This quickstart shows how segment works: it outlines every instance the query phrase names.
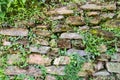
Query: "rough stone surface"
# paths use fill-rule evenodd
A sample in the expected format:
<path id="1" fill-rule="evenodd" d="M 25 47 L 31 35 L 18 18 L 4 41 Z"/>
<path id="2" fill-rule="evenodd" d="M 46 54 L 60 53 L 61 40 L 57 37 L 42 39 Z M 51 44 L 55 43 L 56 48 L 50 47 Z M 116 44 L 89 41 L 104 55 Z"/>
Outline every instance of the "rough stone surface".
<path id="1" fill-rule="evenodd" d="M 104 13 L 100 15 L 103 20 L 110 19 L 111 19 L 116 15 L 113 13 Z"/>
<path id="2" fill-rule="evenodd" d="M 117 79 L 119 80 L 120 78 L 120 74 L 116 74 Z"/>
<path id="3" fill-rule="evenodd" d="M 3 41 L 3 45 L 6 46 L 8 46 L 12 44 L 11 42 L 7 41 Z"/>
<path id="4" fill-rule="evenodd" d="M 23 69 L 16 66 L 8 66 L 5 70 L 5 74 L 11 76 L 23 74 L 30 76 L 38 77 L 42 76 L 42 74 L 41 70 L 32 66 L 28 66 L 28 68 L 27 69 Z"/>
<path id="5" fill-rule="evenodd" d="M 50 11 L 49 10 L 47 14 L 50 15 L 60 14 L 61 15 L 69 15 L 74 13 L 73 10 L 66 9 L 68 8 L 66 7 L 60 7 L 62 8 L 57 8 L 54 10 Z"/>
<path id="6" fill-rule="evenodd" d="M 54 20 L 60 20 L 64 18 L 64 16 L 60 15 L 58 16 L 52 16 L 51 19 Z"/>
<path id="7" fill-rule="evenodd" d="M 96 71 L 98 71 L 104 68 L 104 63 L 99 61 L 94 67 Z"/>
<path id="8" fill-rule="evenodd" d="M 56 9 L 56 11 L 58 14 L 65 15 L 69 15 L 74 13 L 73 10 L 70 10 L 65 7 L 61 7 L 63 8 Z"/>
<path id="9" fill-rule="evenodd" d="M 56 80 L 55 76 L 47 75 L 45 79 L 46 80 Z"/>
<path id="10" fill-rule="evenodd" d="M 59 56 L 58 51 L 59 53 L 59 48 L 52 48 L 50 52 L 49 51 L 48 55 L 53 56 Z"/>
<path id="11" fill-rule="evenodd" d="M 108 61 L 110 58 L 110 56 L 106 54 L 100 54 L 100 55 L 97 59 L 97 60 L 102 61 Z"/>
<path id="12" fill-rule="evenodd" d="M 34 20 L 22 20 L 18 21 L 13 22 L 15 23 L 15 27 L 20 27 L 21 29 L 21 27 L 25 28 L 27 26 L 31 27 L 35 26 L 35 24 Z"/>
<path id="13" fill-rule="evenodd" d="M 111 4 L 103 5 L 91 4 L 87 4 L 89 3 L 86 4 L 81 6 L 82 9 L 87 10 L 104 10 L 102 9 L 111 10 L 116 10 L 116 4 Z"/>
<path id="14" fill-rule="evenodd" d="M 88 62 L 89 63 L 84 63 L 82 66 L 81 71 L 78 72 L 78 76 L 84 77 L 90 75 L 92 75 L 94 72 L 94 67 L 92 63 Z"/>
<path id="15" fill-rule="evenodd" d="M 48 66 L 50 67 L 46 67 L 47 71 L 47 73 L 51 74 L 60 75 L 65 75 L 64 68 L 65 70 L 65 66 Z"/>
<path id="16" fill-rule="evenodd" d="M 117 52 L 120 53 L 120 48 L 119 49 L 118 47 Z"/>
<path id="17" fill-rule="evenodd" d="M 28 40 L 24 39 L 16 41 L 17 44 L 21 44 L 22 45 L 27 46 L 28 42 Z"/>
<path id="18" fill-rule="evenodd" d="M 76 33 L 63 33 L 60 35 L 60 39 L 82 39 L 83 38 L 80 34 Z"/>
<path id="19" fill-rule="evenodd" d="M 120 62 L 120 54 L 118 53 L 119 54 L 115 54 L 111 57 L 111 61 L 115 61 Z"/>
<path id="20" fill-rule="evenodd" d="M 53 64 L 56 65 L 65 65 L 70 63 L 70 57 L 66 56 L 61 56 L 57 58 L 56 57 Z"/>
<path id="21" fill-rule="evenodd" d="M 84 31 L 86 31 L 90 29 L 89 26 L 85 26 L 87 25 L 79 27 L 79 30 Z"/>
<path id="22" fill-rule="evenodd" d="M 32 66 L 29 66 L 27 71 L 27 75 L 32 76 L 38 77 L 42 76 L 42 71 L 39 69 Z"/>
<path id="23" fill-rule="evenodd" d="M 51 65 L 51 61 L 53 61 L 49 58 L 38 54 L 30 54 L 28 58 L 28 63 L 31 64 L 46 65 L 45 66 Z"/>
<path id="24" fill-rule="evenodd" d="M 14 64 L 23 62 L 22 61 L 21 57 L 23 57 L 19 54 L 10 54 L 12 55 L 8 55 L 7 59 L 8 57 L 8 59 L 7 63 L 11 65 Z"/>
<path id="25" fill-rule="evenodd" d="M 72 48 L 79 49 L 85 49 L 85 45 L 83 44 L 82 40 L 72 40 Z"/>
<path id="26" fill-rule="evenodd" d="M 103 53 L 107 51 L 107 46 L 103 44 L 102 43 L 99 47 L 98 45 L 98 51 L 101 53 Z"/>
<path id="27" fill-rule="evenodd" d="M 36 28 L 39 29 L 48 29 L 49 27 L 50 26 L 42 25 L 37 25 Z"/>
<path id="28" fill-rule="evenodd" d="M 67 50 L 67 54 L 66 52 L 67 55 L 77 54 L 81 56 L 86 56 L 88 54 L 83 50 L 71 49 Z"/>
<path id="29" fill-rule="evenodd" d="M 120 73 L 120 63 L 108 62 L 106 64 L 107 69 L 109 72 Z"/>
<path id="30" fill-rule="evenodd" d="M 120 20 L 118 19 L 114 20 L 113 18 L 112 20 L 108 20 L 105 24 L 106 27 L 111 28 L 119 28 L 120 26 Z"/>
<path id="31" fill-rule="evenodd" d="M 116 80 L 115 76 L 113 76 L 109 75 L 111 76 L 98 76 L 91 79 L 93 80 Z"/>
<path id="32" fill-rule="evenodd" d="M 5 70 L 5 74 L 8 75 L 12 75 L 10 76 L 15 75 L 26 74 L 26 70 L 22 69 L 18 68 L 20 67 L 14 66 L 8 66 Z"/>
<path id="33" fill-rule="evenodd" d="M 40 29 L 36 30 L 35 32 L 38 36 L 49 37 L 51 36 L 51 32 L 47 30 L 38 30 Z"/>
<path id="34" fill-rule="evenodd" d="M 59 39 L 57 43 L 58 47 L 61 48 L 71 48 L 71 41 L 69 40 L 63 39 Z"/>
<path id="35" fill-rule="evenodd" d="M 89 23 L 92 25 L 98 25 L 101 21 L 102 20 L 98 17 L 92 17 L 94 18 L 89 18 Z"/>
<path id="36" fill-rule="evenodd" d="M 8 29 L 0 29 L 0 34 L 4 35 L 13 36 L 27 36 L 28 34 L 28 30 L 27 29 L 19 28 L 12 28 Z"/>
<path id="37" fill-rule="evenodd" d="M 100 13 L 96 11 L 91 11 L 93 12 L 89 12 L 88 11 L 87 16 L 98 16 Z"/>
<path id="38" fill-rule="evenodd" d="M 50 51 L 50 47 L 46 46 L 40 46 L 39 48 L 34 46 L 30 46 L 30 51 L 32 52 L 36 52 L 42 54 L 46 54 Z"/>
<path id="39" fill-rule="evenodd" d="M 99 29 L 93 29 L 89 31 L 91 32 L 90 33 L 99 37 L 104 37 L 106 39 L 111 39 L 115 38 L 115 35 L 111 32 Z"/>
<path id="40" fill-rule="evenodd" d="M 50 43 L 49 41 L 50 47 L 55 48 L 57 47 L 57 40 L 55 39 L 51 39 Z"/>
<path id="41" fill-rule="evenodd" d="M 81 18 L 83 17 L 77 16 L 71 16 L 66 19 L 66 23 L 72 25 L 77 25 L 75 26 L 80 25 L 84 25 L 85 23 L 83 19 Z"/>
<path id="42" fill-rule="evenodd" d="M 56 32 L 60 32 L 71 31 L 73 30 L 70 26 L 66 25 L 59 25 L 61 24 L 58 25 L 53 28 L 52 27 L 52 31 L 56 33 Z"/>
<path id="43" fill-rule="evenodd" d="M 79 71 L 78 74 L 78 76 L 83 77 L 89 76 L 88 75 L 88 73 L 84 71 Z"/>
<path id="44" fill-rule="evenodd" d="M 43 46 L 48 46 L 49 44 L 49 42 L 47 40 L 43 39 L 36 38 L 34 41 L 36 44 L 39 44 Z"/>
<path id="45" fill-rule="evenodd" d="M 107 71 L 105 70 L 104 70 L 96 72 L 92 75 L 95 76 L 107 76 L 111 74 Z"/>

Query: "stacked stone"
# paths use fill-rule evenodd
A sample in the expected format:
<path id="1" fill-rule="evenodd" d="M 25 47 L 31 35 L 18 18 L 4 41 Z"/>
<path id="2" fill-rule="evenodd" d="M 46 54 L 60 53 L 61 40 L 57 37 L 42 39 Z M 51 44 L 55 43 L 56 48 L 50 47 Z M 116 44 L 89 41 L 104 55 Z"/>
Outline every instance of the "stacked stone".
<path id="1" fill-rule="evenodd" d="M 74 7 L 70 5 L 68 6 L 63 7 L 48 11 L 48 12 L 45 14 L 49 16 L 51 20 L 56 21 L 56 20 L 64 22 L 63 24 L 57 24 L 56 26 L 52 27 L 48 25 L 40 25 L 42 24 L 36 25 L 29 21 L 30 22 L 25 22 L 21 25 L 28 26 L 32 26 L 29 28 L 31 28 L 33 32 L 37 37 L 33 40 L 32 45 L 30 45 L 29 51 L 32 52 L 28 55 L 27 59 L 28 67 L 27 69 L 20 68 L 16 66 L 14 66 L 14 64 L 21 61 L 21 55 L 19 54 L 9 54 L 8 58 L 8 62 L 7 63 L 11 66 L 8 66 L 5 70 L 5 74 L 11 76 L 22 74 L 25 74 L 31 76 L 38 77 L 42 77 L 42 70 L 31 65 L 40 65 L 45 66 L 47 75 L 45 79 L 46 80 L 56 80 L 54 75 L 65 75 L 64 68 L 65 70 L 65 65 L 69 64 L 70 62 L 70 55 L 75 54 L 77 54 L 81 56 L 87 56 L 88 53 L 85 52 L 85 46 L 82 42 L 83 38 L 84 38 L 81 34 L 76 32 L 73 30 L 73 26 L 77 27 L 77 30 L 88 30 L 91 28 L 98 28 L 98 29 L 102 26 L 98 25 L 103 21 L 106 21 L 106 27 L 120 27 L 120 14 L 117 15 L 117 19 L 113 19 L 116 15 L 114 11 L 116 11 L 119 6 L 119 3 L 104 3 L 94 2 L 90 1 L 79 5 L 81 6 L 77 7 L 78 10 L 81 15 L 74 16 L 72 15 L 76 12 L 70 8 Z M 101 45 L 100 48 L 100 52 L 102 53 L 97 60 L 97 64 L 95 60 L 95 62 L 87 62 L 83 64 L 82 69 L 83 70 L 78 73 L 78 76 L 86 78 L 86 77 L 90 76 L 94 76 L 93 79 L 98 80 L 104 80 L 102 79 L 108 80 L 110 79 L 115 80 L 115 77 L 108 77 L 112 75 L 112 73 L 116 73 L 118 78 L 119 78 L 120 69 L 120 56 L 119 52 L 112 58 L 104 53 L 107 49 L 106 45 Z M 7 29 L 1 29 L 0 32 L 1 35 L 10 36 L 18 36 L 27 37 L 29 32 L 29 29 L 25 28 L 11 28 Z M 99 32 L 97 35 L 109 38 L 114 38 L 114 36 L 112 33 L 103 31 L 104 30 L 97 30 L 102 33 L 102 36 Z M 58 54 L 59 50 L 60 49 L 66 49 L 67 51 L 65 55 L 66 56 L 61 56 Z M 27 40 L 22 40 L 15 43 L 21 43 L 19 44 L 25 45 L 29 43 Z M 11 42 L 7 41 L 3 41 L 3 46 L 8 46 L 12 44 Z M 58 34 L 58 39 L 50 37 L 55 34 Z M 36 47 L 33 43 L 38 44 L 42 46 Z M 112 12 L 108 13 L 104 10 L 110 11 Z M 18 22 L 19 25 L 16 26 L 21 26 Z M 76 5 L 78 4 L 73 4 Z M 13 52 L 16 53 L 18 52 Z"/>

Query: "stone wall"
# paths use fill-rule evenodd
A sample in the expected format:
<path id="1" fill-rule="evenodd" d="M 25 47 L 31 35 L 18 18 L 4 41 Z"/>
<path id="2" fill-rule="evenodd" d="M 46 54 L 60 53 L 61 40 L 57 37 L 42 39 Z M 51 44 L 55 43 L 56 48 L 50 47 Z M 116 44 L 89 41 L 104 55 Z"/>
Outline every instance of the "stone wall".
<path id="1" fill-rule="evenodd" d="M 11 78 L 16 75 L 23 74 L 31 76 L 33 76 L 38 80 L 56 80 L 55 76 L 58 75 L 62 76 L 66 75 L 64 71 L 66 65 L 70 64 L 71 60 L 71 59 L 70 55 L 74 54 L 78 54 L 80 56 L 85 57 L 93 54 L 85 51 L 86 47 L 87 46 L 83 43 L 84 37 L 81 32 L 82 31 L 90 31 L 93 29 L 98 32 L 95 32 L 97 36 L 100 36 L 111 39 L 117 38 L 116 37 L 112 32 L 103 30 L 101 28 L 103 23 L 106 28 L 119 28 L 120 26 L 120 12 L 120 1 L 112 1 L 100 2 L 100 0 L 88 0 L 87 2 L 77 3 L 71 3 L 66 6 L 60 6 L 56 8 L 48 10 L 45 14 L 43 21 L 40 21 L 44 23 L 39 23 L 35 24 L 34 22 L 30 20 L 24 21 L 19 21 L 15 22 L 15 26 L 18 28 L 9 27 L 11 28 L 1 28 L 0 33 L 3 37 L 1 46 L 4 46 L 5 50 L 1 48 L 1 56 L 4 56 L 7 52 L 7 66 L 5 69 L 5 74 L 11 76 Z M 96 57 L 95 61 L 88 61 L 83 64 L 81 70 L 83 71 L 79 71 L 77 75 L 84 78 L 84 80 L 86 80 L 90 78 L 90 76 L 94 80 L 118 80 L 120 79 L 119 75 L 120 71 L 120 60 L 119 47 L 117 54 L 114 54 L 115 58 L 110 57 L 110 56 L 105 54 L 105 53 L 107 49 L 106 45 L 101 45 L 100 48 L 100 55 Z M 43 75 L 41 68 L 38 68 L 32 65 L 40 65 L 44 66 L 47 75 L 44 77 L 42 77 Z M 46 23 L 45 22 L 48 18 L 50 22 Z M 22 67 L 21 67 L 17 65 L 22 65 Z M 19 39 L 14 39 L 12 38 L 17 38 Z M 63 53 L 65 55 L 62 55 L 62 51 Z M 27 78 L 23 80 L 28 80 Z M 115 76 L 112 75 L 115 74 Z M 33 38 L 30 37 L 32 36 Z M 117 45 L 119 44 L 118 42 Z"/>

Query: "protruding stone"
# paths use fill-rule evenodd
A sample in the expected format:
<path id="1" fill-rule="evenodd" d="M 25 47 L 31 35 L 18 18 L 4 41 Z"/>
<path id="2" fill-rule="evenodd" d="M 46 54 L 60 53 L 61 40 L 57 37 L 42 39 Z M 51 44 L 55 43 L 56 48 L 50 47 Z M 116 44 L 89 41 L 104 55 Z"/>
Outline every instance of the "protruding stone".
<path id="1" fill-rule="evenodd" d="M 47 75 L 45 79 L 46 80 L 56 80 L 56 77 L 51 75 Z"/>
<path id="2" fill-rule="evenodd" d="M 101 36 L 105 38 L 106 39 L 112 39 L 116 36 L 111 32 L 105 31 L 106 30 L 97 29 L 93 29 L 89 31 L 91 32 L 90 33 L 94 35 L 98 36 L 102 37 Z"/>
<path id="3" fill-rule="evenodd" d="M 111 62 L 107 62 L 106 65 L 107 69 L 109 72 L 120 73 L 120 63 Z"/>
<path id="4" fill-rule="evenodd" d="M 100 29 L 102 27 L 100 26 L 95 25 L 97 26 L 92 26 L 91 29 Z"/>
<path id="5" fill-rule="evenodd" d="M 83 38 L 80 34 L 76 33 L 63 33 L 60 35 L 60 39 L 83 39 Z"/>
<path id="6" fill-rule="evenodd" d="M 8 75 L 14 76 L 15 75 L 26 74 L 26 70 L 22 69 L 18 68 L 20 67 L 14 66 L 8 66 L 5 70 L 5 74 Z"/>
<path id="7" fill-rule="evenodd" d="M 28 58 L 28 63 L 31 64 L 46 65 L 45 66 L 51 65 L 52 58 L 51 60 L 50 58 L 37 54 L 30 54 Z"/>
<path id="8" fill-rule="evenodd" d="M 115 61 L 120 62 L 120 54 L 118 53 L 119 54 L 115 54 L 111 57 L 111 61 Z"/>
<path id="9" fill-rule="evenodd" d="M 92 12 L 88 12 L 87 15 L 90 16 L 97 16 L 101 13 L 93 11 Z"/>
<path id="10" fill-rule="evenodd" d="M 65 65 L 70 63 L 70 57 L 66 56 L 61 56 L 57 58 L 56 57 L 53 64 L 56 65 Z"/>
<path id="11" fill-rule="evenodd" d="M 89 76 L 88 75 L 88 73 L 84 71 L 79 71 L 78 74 L 78 76 L 83 77 Z"/>
<path id="12" fill-rule="evenodd" d="M 116 80 L 115 76 L 110 76 L 112 75 L 108 76 L 97 76 L 92 78 L 92 80 Z"/>
<path id="13" fill-rule="evenodd" d="M 42 71 L 38 68 L 32 67 L 34 66 L 29 66 L 27 71 L 27 75 L 31 76 L 38 77 L 42 76 Z"/>
<path id="14" fill-rule="evenodd" d="M 80 29 L 78 30 L 85 31 L 86 31 L 90 29 L 89 26 L 83 26 L 78 28 Z"/>
<path id="15" fill-rule="evenodd" d="M 51 15 L 59 14 L 62 15 L 69 15 L 74 13 L 73 10 L 66 9 L 68 8 L 66 7 L 60 7 L 62 8 L 56 8 L 55 10 L 51 11 L 50 11 L 46 14 Z"/>
<path id="16" fill-rule="evenodd" d="M 79 50 L 72 48 L 74 49 L 69 49 L 66 54 L 68 55 L 77 54 L 81 56 L 86 56 L 88 54 L 83 50 Z"/>
<path id="17" fill-rule="evenodd" d="M 41 70 L 32 66 L 28 66 L 28 69 L 25 70 L 25 69 L 20 68 L 16 66 L 8 66 L 5 70 L 5 74 L 11 76 L 19 75 L 24 74 L 25 75 L 37 77 L 41 77 L 42 75 L 42 74 Z"/>
<path id="18" fill-rule="evenodd" d="M 28 40 L 27 39 L 24 39 L 16 41 L 17 44 L 21 44 L 22 45 L 27 46 L 28 42 Z"/>
<path id="19" fill-rule="evenodd" d="M 105 27 L 110 28 L 119 28 L 120 26 L 120 20 L 118 19 L 113 19 L 111 20 L 110 20 L 105 23 Z"/>
<path id="20" fill-rule="evenodd" d="M 57 46 L 57 40 L 55 39 L 51 39 L 50 43 L 49 41 L 50 47 L 56 48 Z"/>
<path id="21" fill-rule="evenodd" d="M 7 41 L 3 41 L 3 45 L 6 46 L 12 45 L 11 44 L 11 42 Z"/>
<path id="22" fill-rule="evenodd" d="M 66 25 L 57 25 L 56 27 L 52 28 L 52 31 L 56 33 L 56 32 L 60 32 L 71 31 L 73 30 L 70 26 Z"/>
<path id="23" fill-rule="evenodd" d="M 46 54 L 50 51 L 50 47 L 46 46 L 34 47 L 36 46 L 30 46 L 30 51 L 32 52 L 36 52 L 42 54 Z"/>
<path id="24" fill-rule="evenodd" d="M 120 78 L 120 74 L 116 74 L 117 79 L 119 80 Z"/>
<path id="25" fill-rule="evenodd" d="M 102 44 L 98 47 L 99 52 L 102 53 L 106 52 L 107 50 L 107 49 L 106 45 Z"/>
<path id="26" fill-rule="evenodd" d="M 102 20 L 98 17 L 94 17 L 89 19 L 89 23 L 93 25 L 98 25 L 101 21 Z"/>
<path id="27" fill-rule="evenodd" d="M 36 28 L 39 29 L 48 29 L 49 27 L 45 25 L 37 25 Z"/>
<path id="28" fill-rule="evenodd" d="M 50 52 L 49 51 L 48 55 L 53 56 L 59 56 L 58 51 L 59 53 L 59 48 L 52 48 Z"/>
<path id="29" fill-rule="evenodd" d="M 72 40 L 72 48 L 79 49 L 84 49 L 85 47 L 85 46 L 82 41 L 83 40 Z"/>
<path id="30" fill-rule="evenodd" d="M 39 30 L 35 30 L 35 32 L 38 36 L 49 37 L 51 36 L 51 32 L 47 30 L 41 30 L 37 29 Z"/>
<path id="31" fill-rule="evenodd" d="M 104 5 L 91 4 L 86 3 L 86 4 L 81 6 L 82 9 L 87 10 L 103 10 L 104 9 L 112 11 L 110 10 L 116 10 L 116 4 L 102 4 Z"/>
<path id="32" fill-rule="evenodd" d="M 39 44 L 43 46 L 48 46 L 49 44 L 47 40 L 43 39 L 36 38 L 34 41 L 36 44 Z"/>
<path id="33" fill-rule="evenodd" d="M 78 26 L 79 25 L 84 25 L 85 23 L 83 19 L 81 18 L 83 17 L 77 16 L 71 16 L 67 18 L 66 21 L 67 24 Z"/>
<path id="34" fill-rule="evenodd" d="M 57 43 L 58 47 L 61 48 L 71 48 L 71 44 L 70 40 L 63 39 L 59 39 Z"/>
<path id="35" fill-rule="evenodd" d="M 95 72 L 94 69 L 93 63 L 87 62 L 88 63 L 84 63 L 82 66 L 81 71 L 78 72 L 78 76 L 84 77 L 88 75 L 91 75 Z"/>
<path id="36" fill-rule="evenodd" d="M 56 11 L 58 14 L 65 15 L 69 15 L 74 13 L 73 10 L 70 10 L 65 7 L 61 7 L 61 8 L 56 9 Z"/>
<path id="37" fill-rule="evenodd" d="M 117 48 L 117 52 L 120 53 L 120 48 Z"/>
<path id="38" fill-rule="evenodd" d="M 113 13 L 104 13 L 100 15 L 102 17 L 100 18 L 104 20 L 108 19 L 111 19 L 116 15 Z"/>
<path id="39" fill-rule="evenodd" d="M 95 76 L 109 76 L 110 74 L 108 71 L 104 70 L 96 72 L 92 75 Z"/>
<path id="40" fill-rule="evenodd" d="M 50 18 L 53 20 L 60 20 L 64 18 L 64 16 L 60 15 L 58 16 L 54 16 Z"/>
<path id="41" fill-rule="evenodd" d="M 96 71 L 98 71 L 104 68 L 104 66 L 103 62 L 101 62 L 99 61 L 94 67 Z"/>
<path id="42" fill-rule="evenodd" d="M 86 5 L 82 5 L 81 8 L 85 10 L 101 10 L 103 8 L 101 6 L 94 4 L 84 4 Z"/>
<path id="43" fill-rule="evenodd" d="M 65 71 L 65 66 L 48 66 L 50 67 L 46 67 L 47 71 L 47 73 L 57 75 L 65 75 L 64 69 Z"/>
<path id="44" fill-rule="evenodd" d="M 13 36 L 27 36 L 28 34 L 28 30 L 27 29 L 19 28 L 12 28 L 8 29 L 0 29 L 0 34 L 4 35 Z"/>
<path id="45" fill-rule="evenodd" d="M 117 18 L 120 19 L 120 14 L 119 15 L 118 13 Z"/>
<path id="46" fill-rule="evenodd" d="M 10 54 L 12 55 L 8 55 L 8 59 L 7 63 L 11 65 L 19 63 L 23 62 L 22 61 L 21 57 L 23 57 L 19 54 Z"/>
<path id="47" fill-rule="evenodd" d="M 25 28 L 26 26 L 29 27 L 27 26 L 32 27 L 36 26 L 35 25 L 35 21 L 33 20 L 21 20 L 19 21 L 15 21 L 14 24 L 15 22 L 15 27 L 20 27 L 21 29 L 21 27 Z"/>
<path id="48" fill-rule="evenodd" d="M 97 60 L 102 61 L 108 61 L 110 58 L 110 56 L 106 54 L 100 54 L 99 58 L 97 58 Z"/>

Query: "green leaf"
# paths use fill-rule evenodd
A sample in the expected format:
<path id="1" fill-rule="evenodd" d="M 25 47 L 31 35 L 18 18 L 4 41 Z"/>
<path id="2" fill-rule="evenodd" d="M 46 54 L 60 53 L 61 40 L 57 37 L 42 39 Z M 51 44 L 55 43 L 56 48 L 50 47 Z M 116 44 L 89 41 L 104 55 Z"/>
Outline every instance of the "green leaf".
<path id="1" fill-rule="evenodd" d="M 4 12 L 0 12 L 0 18 L 4 19 L 3 18 L 5 17 L 5 13 Z"/>
<path id="2" fill-rule="evenodd" d="M 23 4 L 27 3 L 26 2 L 26 0 L 22 0 Z"/>

